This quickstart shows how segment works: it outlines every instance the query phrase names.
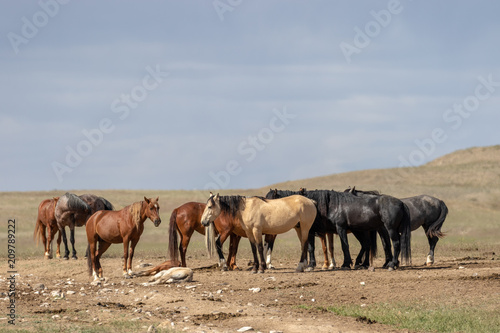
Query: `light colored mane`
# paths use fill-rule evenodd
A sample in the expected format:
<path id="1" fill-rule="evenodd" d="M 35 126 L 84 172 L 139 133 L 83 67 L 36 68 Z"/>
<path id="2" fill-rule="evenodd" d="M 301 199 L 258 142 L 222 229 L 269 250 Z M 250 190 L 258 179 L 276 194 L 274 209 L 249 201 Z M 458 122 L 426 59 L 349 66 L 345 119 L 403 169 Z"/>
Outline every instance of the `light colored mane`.
<path id="1" fill-rule="evenodd" d="M 129 210 L 131 217 L 132 215 L 132 220 L 134 221 L 136 225 L 138 225 L 141 219 L 141 215 L 142 201 L 138 202 L 136 202 L 131 205 L 130 204 Z"/>

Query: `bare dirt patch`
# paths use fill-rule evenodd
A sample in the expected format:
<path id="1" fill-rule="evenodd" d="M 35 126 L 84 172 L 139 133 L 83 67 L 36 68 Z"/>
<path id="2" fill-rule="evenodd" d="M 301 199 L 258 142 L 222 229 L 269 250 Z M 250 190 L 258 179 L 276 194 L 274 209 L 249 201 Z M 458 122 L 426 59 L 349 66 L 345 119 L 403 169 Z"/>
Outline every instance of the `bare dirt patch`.
<path id="1" fill-rule="evenodd" d="M 362 270 L 350 271 L 320 271 L 295 273 L 295 261 L 281 261 L 276 263 L 277 269 L 267 271 L 263 274 L 253 274 L 247 271 L 222 272 L 215 268 L 206 268 L 207 260 L 191 259 L 187 262 L 194 270 L 194 281 L 185 284 L 145 287 L 148 277 L 123 279 L 121 275 L 121 258 L 103 258 L 102 263 L 107 281 L 101 286 L 91 286 L 84 258 L 74 261 L 32 259 L 20 260 L 20 276 L 16 277 L 17 291 L 16 327 L 36 332 L 45 326 L 65 330 L 128 331 L 120 325 L 133 325 L 144 332 L 153 324 L 158 331 L 221 332 L 233 332 L 247 326 L 262 332 L 402 332 L 406 331 L 384 325 L 366 317 L 353 318 L 338 316 L 325 309 L 330 306 L 357 305 L 367 307 L 381 303 L 396 304 L 421 303 L 453 304 L 459 306 L 476 306 L 494 300 L 500 301 L 500 261 L 496 258 L 481 258 L 441 259 L 434 267 L 418 266 L 404 268 L 391 272 L 378 268 L 373 271 Z M 155 265 L 162 262 L 163 258 L 150 258 L 141 260 Z M 8 297 L 0 302 L 7 306 Z"/>

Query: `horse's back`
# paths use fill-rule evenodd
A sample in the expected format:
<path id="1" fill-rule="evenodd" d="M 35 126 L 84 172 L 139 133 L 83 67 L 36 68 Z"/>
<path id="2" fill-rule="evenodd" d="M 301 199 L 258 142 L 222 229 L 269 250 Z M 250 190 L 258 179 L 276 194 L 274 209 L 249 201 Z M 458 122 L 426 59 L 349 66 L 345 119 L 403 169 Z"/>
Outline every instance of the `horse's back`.
<path id="1" fill-rule="evenodd" d="M 427 224 L 431 223 L 438 219 L 443 212 L 442 211 L 446 206 L 440 199 L 427 195 L 420 195 L 417 196 L 406 198 L 401 199 L 407 206 L 409 210 L 411 223 L 411 229 L 415 230 L 421 226 Z"/>
<path id="2" fill-rule="evenodd" d="M 242 214 L 243 223 L 248 227 L 260 227 L 263 233 L 276 234 L 284 233 L 297 225 L 298 221 L 304 223 L 310 227 L 315 219 L 316 213 L 316 207 L 313 201 L 300 195 L 293 195 L 288 197 L 277 199 L 247 198 L 245 210 Z"/>

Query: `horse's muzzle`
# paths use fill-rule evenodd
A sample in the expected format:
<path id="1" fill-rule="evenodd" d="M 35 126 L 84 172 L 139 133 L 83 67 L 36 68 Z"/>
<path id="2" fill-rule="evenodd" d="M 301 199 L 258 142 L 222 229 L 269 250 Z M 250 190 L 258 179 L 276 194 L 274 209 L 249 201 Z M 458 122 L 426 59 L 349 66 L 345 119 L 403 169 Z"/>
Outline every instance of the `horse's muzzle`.
<path id="1" fill-rule="evenodd" d="M 204 227 L 208 227 L 210 225 L 211 221 L 209 220 L 205 220 L 201 221 L 201 222 Z"/>
<path id="2" fill-rule="evenodd" d="M 161 219 L 158 219 L 153 222 L 155 227 L 158 227 L 161 223 Z"/>

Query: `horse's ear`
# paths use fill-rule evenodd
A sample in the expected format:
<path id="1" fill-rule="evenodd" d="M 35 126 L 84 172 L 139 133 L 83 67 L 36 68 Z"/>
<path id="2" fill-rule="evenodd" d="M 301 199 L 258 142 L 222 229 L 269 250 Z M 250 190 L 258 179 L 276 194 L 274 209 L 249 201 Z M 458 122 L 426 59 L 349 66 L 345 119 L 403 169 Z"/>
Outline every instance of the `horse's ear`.
<path id="1" fill-rule="evenodd" d="M 159 196 L 156 198 L 156 202 L 160 201 L 159 200 Z"/>
<path id="2" fill-rule="evenodd" d="M 149 199 L 144 196 L 144 200 L 149 204 L 150 203 L 150 199 Z"/>
<path id="3" fill-rule="evenodd" d="M 219 199 L 219 194 L 218 192 L 214 199 L 217 200 Z"/>
<path id="4" fill-rule="evenodd" d="M 355 187 L 354 185 L 351 191 L 351 193 L 354 193 L 355 191 Z"/>

